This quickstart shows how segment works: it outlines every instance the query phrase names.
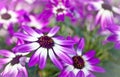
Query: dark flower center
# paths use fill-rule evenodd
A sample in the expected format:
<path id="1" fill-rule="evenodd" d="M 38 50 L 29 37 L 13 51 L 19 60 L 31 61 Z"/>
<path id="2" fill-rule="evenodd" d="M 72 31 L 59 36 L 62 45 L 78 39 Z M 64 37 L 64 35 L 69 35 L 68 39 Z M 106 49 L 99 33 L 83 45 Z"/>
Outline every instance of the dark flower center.
<path id="1" fill-rule="evenodd" d="M 17 55 L 19 56 L 14 57 L 11 62 L 12 65 L 14 65 L 19 63 L 19 59 L 23 56 L 21 55 Z"/>
<path id="2" fill-rule="evenodd" d="M 57 8 L 57 13 L 63 12 L 65 10 L 63 8 L 59 8 L 58 10 Z"/>
<path id="3" fill-rule="evenodd" d="M 71 59 L 73 60 L 73 65 L 75 68 L 82 69 L 85 65 L 84 61 L 81 56 L 75 56 Z"/>
<path id="4" fill-rule="evenodd" d="M 106 10 L 112 10 L 112 9 L 111 5 L 107 4 L 102 4 L 102 8 L 104 8 Z"/>
<path id="5" fill-rule="evenodd" d="M 39 41 L 38 41 L 41 47 L 46 48 L 48 49 L 53 47 L 54 46 L 54 42 L 53 39 L 47 36 L 43 36 L 39 38 Z"/>
<path id="6" fill-rule="evenodd" d="M 7 20 L 9 20 L 11 17 L 11 15 L 7 13 L 5 13 L 1 15 L 1 18 Z"/>

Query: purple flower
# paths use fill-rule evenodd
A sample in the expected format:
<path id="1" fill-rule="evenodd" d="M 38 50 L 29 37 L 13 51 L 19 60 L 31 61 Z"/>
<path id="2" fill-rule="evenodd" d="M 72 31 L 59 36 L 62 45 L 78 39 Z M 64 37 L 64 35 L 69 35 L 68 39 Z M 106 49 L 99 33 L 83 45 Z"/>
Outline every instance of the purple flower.
<path id="1" fill-rule="evenodd" d="M 59 30 L 59 27 L 57 26 L 53 27 L 49 32 L 50 33 L 47 33 L 43 34 L 40 30 L 36 30 L 36 31 L 31 28 L 27 26 L 23 26 L 23 30 L 25 31 L 24 35 L 23 33 L 15 33 L 15 36 L 20 39 L 25 40 L 27 43 L 20 45 L 16 46 L 14 49 L 15 51 L 20 52 L 28 52 L 35 51 L 33 55 L 31 57 L 29 62 L 29 66 L 33 66 L 38 63 L 40 69 L 43 69 L 44 68 L 46 64 L 47 54 L 48 54 L 53 63 L 59 68 L 61 69 L 63 68 L 62 65 L 58 59 L 58 57 L 61 61 L 62 60 L 67 63 L 70 64 L 72 63 L 72 61 L 69 56 L 66 55 L 69 53 L 73 53 L 75 52 L 68 47 L 73 44 L 74 44 L 74 42 L 70 40 L 66 40 L 56 35 L 56 34 Z"/>
<path id="2" fill-rule="evenodd" d="M 113 21 L 114 17 L 113 15 L 115 14 L 120 14 L 120 13 L 119 13 L 120 9 L 115 7 L 116 6 L 112 6 L 109 2 L 105 2 L 101 0 L 99 1 L 94 1 L 88 2 L 89 6 L 89 8 L 88 6 L 89 10 L 90 10 L 94 11 L 92 10 L 97 11 L 96 18 L 95 17 L 95 22 L 97 25 L 100 21 L 101 27 L 103 29 L 105 29 L 109 24 L 113 24 L 114 19 Z"/>
<path id="3" fill-rule="evenodd" d="M 120 49 L 120 26 L 118 25 L 113 25 L 110 27 L 108 27 L 108 30 L 112 33 L 107 39 L 107 40 L 115 43 L 115 47 L 119 49 Z"/>
<path id="4" fill-rule="evenodd" d="M 1 9 L 0 10 L 0 24 L 2 24 L 4 29 L 8 29 L 9 25 L 11 25 L 13 23 L 17 23 L 18 21 L 18 17 L 17 19 L 18 15 L 17 12 L 16 12 L 12 10 L 8 10 L 7 8 L 3 8 Z"/>
<path id="5" fill-rule="evenodd" d="M 98 66 L 95 65 L 98 64 L 100 62 L 99 59 L 94 57 L 95 53 L 95 51 L 93 50 L 91 50 L 83 55 L 82 56 L 82 51 L 84 47 L 84 39 L 82 38 L 79 43 L 78 46 L 77 50 L 75 51 L 77 51 L 76 54 L 70 56 L 73 58 L 71 58 L 72 62 L 72 64 L 70 64 L 64 63 L 64 67 L 65 67 L 60 74 L 59 77 L 64 77 L 62 76 L 67 77 L 95 77 L 94 74 L 90 73 L 93 72 L 101 72 L 102 73 L 106 71 L 102 68 Z"/>
<path id="6" fill-rule="evenodd" d="M 46 13 L 50 15 L 51 16 L 55 15 L 54 16 L 56 17 L 57 21 L 64 21 L 66 15 L 67 16 L 71 18 L 73 16 L 72 13 L 73 8 L 70 6 L 69 0 L 49 0 L 49 4 L 47 5 L 45 10 L 43 11 Z"/>
<path id="7" fill-rule="evenodd" d="M 25 67 L 25 63 L 27 62 L 29 58 L 28 58 L 24 56 L 26 54 L 21 53 L 23 54 L 19 53 L 16 53 L 16 54 L 10 51 L 6 50 L 0 50 L 0 55 L 4 57 L 0 58 L 0 67 L 2 67 L 1 70 L 3 70 L 0 74 L 1 77 L 28 77 L 28 75 L 27 71 Z"/>

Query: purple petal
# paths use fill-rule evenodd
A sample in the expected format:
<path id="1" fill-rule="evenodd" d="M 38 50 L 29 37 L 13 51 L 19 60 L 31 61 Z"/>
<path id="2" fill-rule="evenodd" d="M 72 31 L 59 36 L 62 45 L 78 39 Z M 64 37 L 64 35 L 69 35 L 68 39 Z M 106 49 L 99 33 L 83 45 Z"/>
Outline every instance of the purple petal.
<path id="1" fill-rule="evenodd" d="M 25 44 L 17 46 L 13 49 L 15 52 L 30 52 L 34 50 L 35 50 L 40 47 L 39 43 L 35 42 L 33 43 Z"/>
<path id="2" fill-rule="evenodd" d="M 26 34 L 18 33 L 13 34 L 18 38 L 22 39 L 26 41 L 36 41 L 39 40 L 35 37 L 32 37 Z"/>
<path id="3" fill-rule="evenodd" d="M 77 54 L 80 55 L 82 54 L 82 51 L 84 47 L 84 42 L 85 44 L 84 38 L 81 38 L 78 44 L 77 50 Z"/>
<path id="4" fill-rule="evenodd" d="M 11 58 L 0 58 L 0 64 L 6 64 L 12 60 Z"/>
<path id="5" fill-rule="evenodd" d="M 69 77 L 75 77 L 75 74 L 71 71 L 68 76 Z"/>
<path id="6" fill-rule="evenodd" d="M 68 77 L 69 73 L 75 68 L 72 66 L 67 66 L 66 68 L 62 70 L 62 71 L 59 75 L 58 77 L 64 77 L 62 76 L 67 77 Z"/>
<path id="7" fill-rule="evenodd" d="M 65 15 L 63 14 L 59 15 L 58 14 L 56 18 L 57 20 L 58 21 L 64 21 Z"/>
<path id="8" fill-rule="evenodd" d="M 60 45 L 71 45 L 75 44 L 75 42 L 71 40 L 61 40 L 57 38 L 53 38 L 54 42 Z"/>
<path id="9" fill-rule="evenodd" d="M 21 66 L 19 66 L 18 69 L 19 70 L 17 76 L 15 77 L 28 77 L 28 73 L 25 67 Z"/>
<path id="10" fill-rule="evenodd" d="M 40 54 L 40 52 L 43 50 L 40 48 L 36 51 L 35 52 L 32 56 L 29 61 L 29 64 L 27 64 L 31 67 L 38 63 Z"/>
<path id="11" fill-rule="evenodd" d="M 105 71 L 102 67 L 96 66 L 91 65 L 89 69 L 90 70 L 94 72 L 97 72 L 104 73 Z"/>
<path id="12" fill-rule="evenodd" d="M 100 63 L 100 60 L 97 58 L 93 58 L 87 61 L 91 64 L 96 64 Z"/>
<path id="13" fill-rule="evenodd" d="M 59 31 L 60 27 L 56 26 L 52 28 L 48 34 L 48 36 L 52 37 L 53 36 Z"/>
<path id="14" fill-rule="evenodd" d="M 117 34 L 119 35 L 120 33 L 120 26 L 116 25 L 117 24 L 112 24 L 112 25 L 107 28 L 107 29 L 111 31 L 112 33 Z"/>
<path id="15" fill-rule="evenodd" d="M 76 77 L 85 77 L 84 73 L 82 72 L 84 71 L 79 71 Z"/>
<path id="16" fill-rule="evenodd" d="M 39 68 L 42 69 L 44 68 L 46 64 L 47 54 L 47 49 L 43 49 L 45 48 L 41 49 L 39 59 Z"/>
<path id="17" fill-rule="evenodd" d="M 90 72 L 89 71 L 89 75 L 86 77 L 97 77 L 95 75 Z"/>
<path id="18" fill-rule="evenodd" d="M 5 50 L 0 50 L 0 54 L 1 56 L 10 57 L 15 57 L 15 56 L 11 51 Z"/>
<path id="19" fill-rule="evenodd" d="M 39 34 L 34 30 L 28 26 L 22 26 L 23 29 L 30 35 L 35 37 L 39 37 L 43 36 L 42 32 L 41 35 L 39 31 Z"/>
<path id="20" fill-rule="evenodd" d="M 53 48 L 55 53 L 60 59 L 69 64 L 72 64 L 72 59 L 66 54 L 61 51 L 55 47 Z"/>
<path id="21" fill-rule="evenodd" d="M 62 46 L 56 44 L 55 47 L 67 54 L 76 54 L 76 52 L 71 48 L 66 47 Z"/>
<path id="22" fill-rule="evenodd" d="M 56 57 L 52 49 L 49 49 L 49 56 L 52 61 L 56 67 L 57 66 L 61 71 L 63 68 L 63 67 L 61 63 Z"/>
<path id="23" fill-rule="evenodd" d="M 96 23 L 97 25 L 100 21 L 101 17 L 103 13 L 103 10 L 100 10 L 96 16 L 95 24 Z"/>
<path id="24" fill-rule="evenodd" d="M 116 49 L 120 49 L 120 42 L 116 42 L 115 47 Z"/>
<path id="25" fill-rule="evenodd" d="M 107 40 L 110 41 L 114 42 L 120 40 L 119 36 L 116 35 L 112 35 L 108 37 Z"/>
<path id="26" fill-rule="evenodd" d="M 93 50 L 91 50 L 87 52 L 83 55 L 83 58 L 86 60 L 88 60 L 94 57 L 95 53 L 95 51 Z"/>

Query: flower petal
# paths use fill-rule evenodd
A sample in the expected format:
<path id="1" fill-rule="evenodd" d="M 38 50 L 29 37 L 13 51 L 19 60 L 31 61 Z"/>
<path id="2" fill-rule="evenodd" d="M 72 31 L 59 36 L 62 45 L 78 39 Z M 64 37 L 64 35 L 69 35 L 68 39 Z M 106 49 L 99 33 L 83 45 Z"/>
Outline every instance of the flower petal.
<path id="1" fill-rule="evenodd" d="M 97 72 L 104 73 L 105 71 L 102 67 L 96 66 L 91 65 L 88 69 L 94 72 Z"/>
<path id="2" fill-rule="evenodd" d="M 34 30 L 28 26 L 22 26 L 23 29 L 30 35 L 35 37 L 39 37 L 43 36 L 42 32 L 41 35 L 39 31 L 39 34 Z"/>
<path id="3" fill-rule="evenodd" d="M 52 49 L 49 49 L 49 56 L 52 61 L 56 67 L 57 66 L 61 71 L 63 68 L 63 67 L 61 63 L 56 57 Z"/>
<path id="4" fill-rule="evenodd" d="M 97 58 L 93 58 L 87 61 L 91 64 L 96 64 L 100 63 L 100 60 Z"/>
<path id="5" fill-rule="evenodd" d="M 72 64 L 72 59 L 66 54 L 61 51 L 55 47 L 53 48 L 55 53 L 60 59 L 69 64 Z"/>
<path id="6" fill-rule="evenodd" d="M 29 61 L 29 64 L 27 64 L 31 67 L 35 65 L 37 62 L 38 64 L 40 53 L 41 51 L 42 53 L 42 48 L 40 48 L 36 51 L 35 52 L 32 56 Z M 44 51 L 43 50 L 43 52 L 44 52 Z"/>
<path id="7" fill-rule="evenodd" d="M 68 76 L 70 72 L 71 71 L 75 68 L 71 65 L 68 66 L 60 73 L 58 77 L 62 77 L 65 76 L 63 77 L 68 77 Z"/>
<path id="8" fill-rule="evenodd" d="M 47 35 L 51 37 L 53 36 L 59 31 L 60 27 L 56 26 L 54 27 L 53 27 Z"/>
<path id="9" fill-rule="evenodd" d="M 25 67 L 24 67 L 20 65 L 16 68 L 18 69 L 18 73 L 16 77 L 28 77 L 28 73 Z"/>
<path id="10" fill-rule="evenodd" d="M 63 45 L 71 45 L 75 44 L 75 42 L 71 40 L 63 40 L 56 38 L 52 38 L 56 44 Z"/>
<path id="11" fill-rule="evenodd" d="M 81 38 L 78 44 L 77 50 L 77 54 L 80 55 L 82 55 L 82 51 L 84 47 L 84 42 L 85 44 L 84 38 Z"/>
<path id="12" fill-rule="evenodd" d="M 5 64 L 11 61 L 13 59 L 11 58 L 0 58 L 0 64 Z"/>
<path id="13" fill-rule="evenodd" d="M 13 49 L 15 52 L 29 52 L 35 50 L 40 47 L 39 43 L 35 42 L 27 44 L 25 44 L 17 46 Z"/>
<path id="14" fill-rule="evenodd" d="M 106 39 L 109 41 L 115 42 L 120 40 L 120 37 L 117 35 L 111 35 Z"/>
<path id="15" fill-rule="evenodd" d="M 15 57 L 15 54 L 10 51 L 6 50 L 0 50 L 0 54 L 1 56 L 10 57 Z"/>
<path id="16" fill-rule="evenodd" d="M 39 40 L 35 37 L 30 36 L 26 34 L 19 33 L 15 33 L 14 36 L 16 36 L 18 38 L 22 39 L 26 41 L 36 41 Z"/>
<path id="17" fill-rule="evenodd" d="M 71 71 L 68 76 L 69 77 L 75 77 L 74 73 Z"/>
<path id="18" fill-rule="evenodd" d="M 85 77 L 84 73 L 82 72 L 84 71 L 79 71 L 77 75 L 75 76 L 78 77 Z"/>
<path id="19" fill-rule="evenodd" d="M 94 57 L 95 53 L 95 51 L 93 50 L 91 50 L 87 52 L 83 55 L 83 58 L 86 60 L 92 59 L 90 58 Z"/>
<path id="20" fill-rule="evenodd" d="M 71 48 L 65 47 L 55 44 L 55 47 L 67 54 L 76 54 L 76 52 Z"/>
<path id="21" fill-rule="evenodd" d="M 42 50 L 41 48 L 39 59 L 39 68 L 42 69 L 44 68 L 46 64 L 47 54 L 47 49 L 43 48 Z"/>

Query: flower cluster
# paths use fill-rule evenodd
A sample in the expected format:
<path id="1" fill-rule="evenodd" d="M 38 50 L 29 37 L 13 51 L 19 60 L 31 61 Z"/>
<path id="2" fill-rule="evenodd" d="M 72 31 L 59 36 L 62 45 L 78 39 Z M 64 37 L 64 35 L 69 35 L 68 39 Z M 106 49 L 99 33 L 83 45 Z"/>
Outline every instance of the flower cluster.
<path id="1" fill-rule="evenodd" d="M 43 70 L 46 68 L 47 60 L 51 61 L 53 65 L 59 69 L 59 74 L 58 72 L 57 77 L 94 77 L 96 76 L 92 73 L 94 72 L 98 72 L 103 73 L 106 71 L 101 67 L 97 65 L 100 63 L 100 59 L 96 58 L 100 56 L 94 56 L 98 53 L 100 53 L 93 48 L 92 50 L 92 47 L 85 50 L 84 49 L 89 44 L 85 42 L 87 38 L 85 34 L 84 36 L 84 32 L 81 34 L 83 28 L 86 28 L 88 32 L 91 32 L 97 28 L 98 30 L 96 37 L 105 35 L 104 41 L 110 42 L 110 41 L 115 43 L 115 48 L 120 48 L 120 28 L 119 23 L 120 9 L 112 4 L 112 0 L 111 1 L 107 0 L 83 0 L 85 1 L 79 0 L 4 0 L 0 2 L 0 37 L 5 39 L 5 42 L 8 47 L 12 46 L 11 51 L 9 48 L 0 50 L 0 77 L 29 77 L 27 65 L 29 68 L 38 65 L 39 70 Z M 92 43 L 96 40 L 92 39 Z M 85 51 L 83 55 L 82 52 Z"/>

